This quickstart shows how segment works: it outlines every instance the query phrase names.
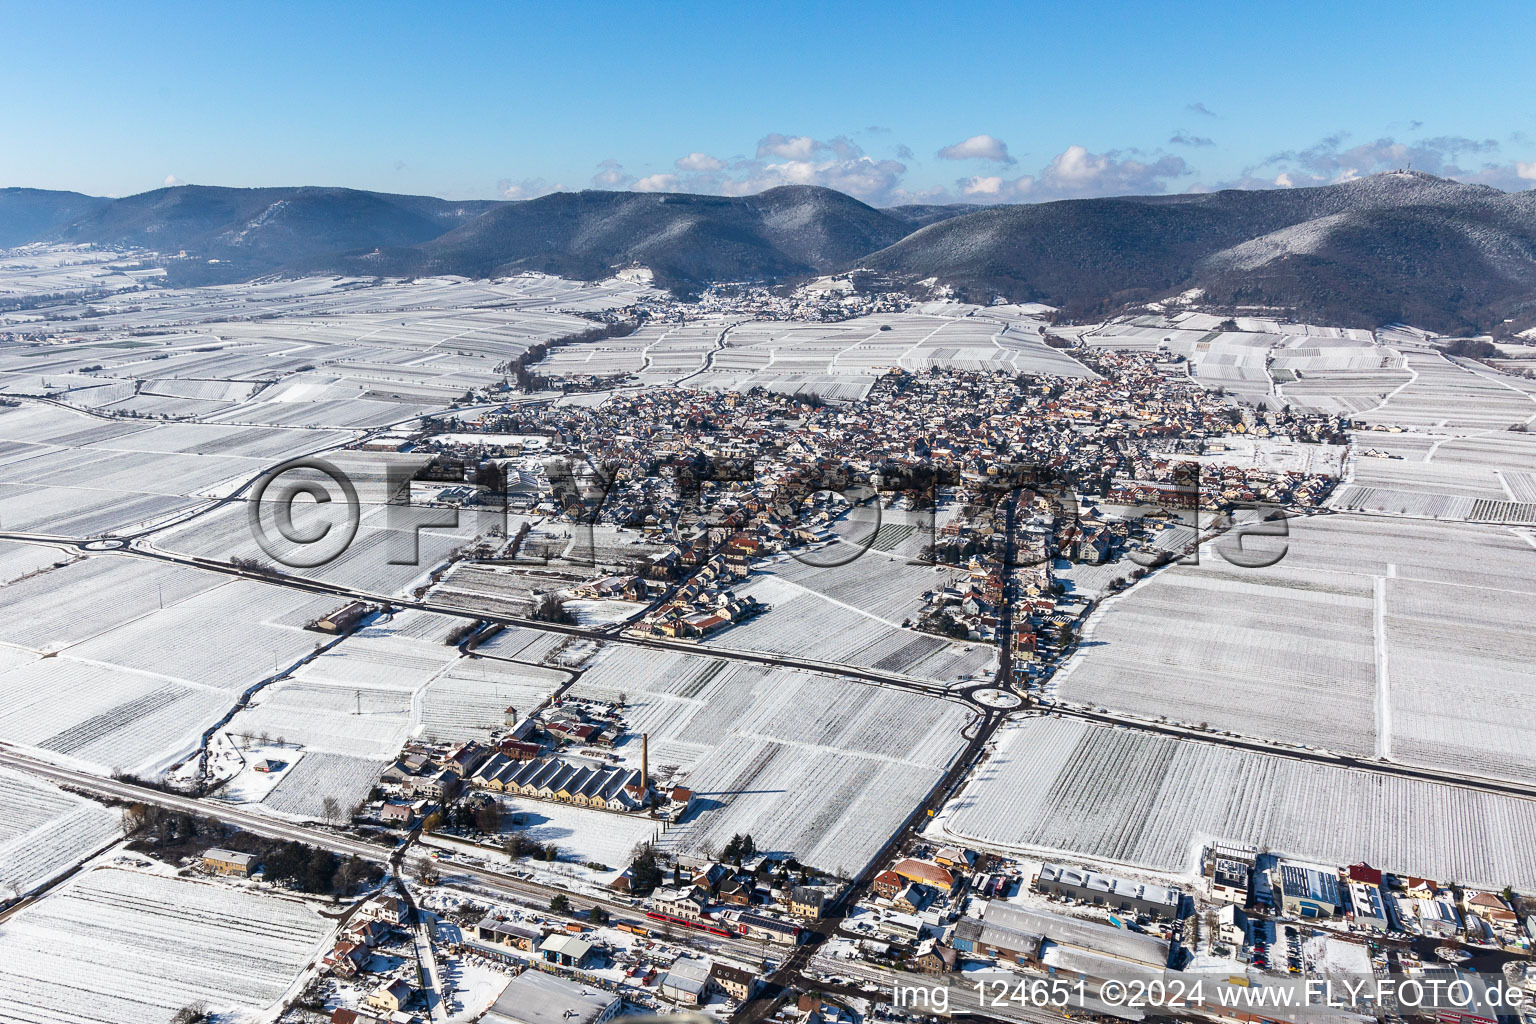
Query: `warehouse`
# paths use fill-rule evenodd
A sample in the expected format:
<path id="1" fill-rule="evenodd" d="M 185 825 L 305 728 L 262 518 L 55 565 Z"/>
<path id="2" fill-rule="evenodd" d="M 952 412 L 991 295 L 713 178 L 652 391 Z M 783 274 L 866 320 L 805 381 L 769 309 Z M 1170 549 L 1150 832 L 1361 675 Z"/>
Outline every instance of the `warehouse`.
<path id="1" fill-rule="evenodd" d="M 1029 909 L 994 900 L 986 904 L 983 914 L 983 923 L 1003 930 L 1015 937 L 1037 936 L 1040 951 L 1039 958 L 1044 963 L 1052 953 L 1051 947 L 1092 955 L 1109 963 L 1117 963 L 1122 970 L 1133 970 L 1139 967 L 1161 970 L 1167 967 L 1171 953 L 1171 943 L 1150 935 L 1048 912 Z"/>
<path id="2" fill-rule="evenodd" d="M 1047 863 L 1042 866 L 1035 884 L 1036 891 L 1138 915 L 1144 915 L 1163 920 L 1176 920 L 1179 916 L 1181 894 L 1176 890 L 1157 885 L 1135 882 L 1061 864 Z"/>

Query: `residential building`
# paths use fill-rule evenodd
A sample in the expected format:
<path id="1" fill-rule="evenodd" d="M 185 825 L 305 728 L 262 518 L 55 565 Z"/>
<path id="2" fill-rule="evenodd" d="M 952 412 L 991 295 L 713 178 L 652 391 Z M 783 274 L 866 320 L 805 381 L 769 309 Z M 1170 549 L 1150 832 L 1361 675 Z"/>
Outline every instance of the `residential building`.
<path id="1" fill-rule="evenodd" d="M 257 868 L 258 858 L 253 854 L 243 853 L 217 848 L 210 848 L 203 854 L 202 863 L 204 870 L 220 875 L 243 877 L 249 877 Z"/>
<path id="2" fill-rule="evenodd" d="M 757 987 L 758 976 L 754 971 L 715 960 L 712 979 L 728 997 L 739 1002 L 748 1000 Z"/>
<path id="3" fill-rule="evenodd" d="M 356 912 L 353 919 L 375 920 L 398 926 L 407 922 L 410 914 L 409 906 L 399 897 L 382 892 L 368 900 Z"/>
<path id="4" fill-rule="evenodd" d="M 807 886 L 796 886 L 792 891 L 790 899 L 790 912 L 797 916 L 817 921 L 823 916 L 826 902 L 826 894 L 823 890 Z"/>
<path id="5" fill-rule="evenodd" d="M 389 1016 L 399 1012 L 409 1001 L 413 994 L 413 989 L 405 980 L 397 979 L 387 985 L 375 990 L 363 1002 L 367 1009 Z"/>
<path id="6" fill-rule="evenodd" d="M 1240 948 L 1246 946 L 1250 939 L 1250 924 L 1246 913 L 1235 904 L 1226 904 L 1217 910 L 1217 933 L 1221 942 L 1227 945 Z"/>

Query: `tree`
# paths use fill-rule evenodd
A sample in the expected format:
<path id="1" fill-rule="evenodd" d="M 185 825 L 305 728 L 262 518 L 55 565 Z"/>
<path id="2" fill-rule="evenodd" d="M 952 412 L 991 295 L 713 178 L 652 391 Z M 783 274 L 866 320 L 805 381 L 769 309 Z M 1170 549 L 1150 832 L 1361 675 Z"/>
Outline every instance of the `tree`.
<path id="1" fill-rule="evenodd" d="M 1071 645 L 1074 639 L 1074 632 L 1070 623 L 1062 623 L 1058 628 L 1056 637 L 1058 645 L 1063 649 Z"/>
<path id="2" fill-rule="evenodd" d="M 150 818 L 148 805 L 136 801 L 123 810 L 123 822 L 125 833 L 131 834 L 136 832 L 147 824 Z"/>
<path id="3" fill-rule="evenodd" d="M 323 798 L 322 804 L 323 812 L 326 822 L 334 825 L 340 811 L 340 802 L 334 795 L 328 795 Z"/>
<path id="4" fill-rule="evenodd" d="M 549 904 L 549 908 L 551 912 L 559 914 L 564 914 L 568 912 L 570 908 L 569 898 L 562 893 L 552 897 Z"/>
<path id="5" fill-rule="evenodd" d="M 202 1001 L 185 1006 L 179 1010 L 172 1019 L 172 1024 L 204 1024 L 209 1018 L 206 1006 Z"/>
<path id="6" fill-rule="evenodd" d="M 482 834 L 496 834 L 500 831 L 501 813 L 499 804 L 494 800 L 487 800 L 479 805 L 474 812 L 474 820 L 475 826 Z"/>
<path id="7" fill-rule="evenodd" d="M 444 823 L 444 816 L 441 810 L 437 810 L 428 815 L 424 821 L 422 827 L 424 832 L 433 832 L 441 829 Z"/>
<path id="8" fill-rule="evenodd" d="M 594 905 L 589 912 L 588 916 L 589 922 L 595 925 L 602 925 L 607 923 L 610 918 L 609 912 L 603 907 L 599 905 Z"/>

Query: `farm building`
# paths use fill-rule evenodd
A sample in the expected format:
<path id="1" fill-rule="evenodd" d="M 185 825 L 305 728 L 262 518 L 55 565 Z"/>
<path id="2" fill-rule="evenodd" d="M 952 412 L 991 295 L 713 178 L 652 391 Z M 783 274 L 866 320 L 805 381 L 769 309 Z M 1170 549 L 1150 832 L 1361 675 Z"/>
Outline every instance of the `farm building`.
<path id="1" fill-rule="evenodd" d="M 248 877 L 255 871 L 258 861 L 254 854 L 242 853 L 216 848 L 210 848 L 204 853 L 202 862 L 204 869 L 215 874 Z"/>

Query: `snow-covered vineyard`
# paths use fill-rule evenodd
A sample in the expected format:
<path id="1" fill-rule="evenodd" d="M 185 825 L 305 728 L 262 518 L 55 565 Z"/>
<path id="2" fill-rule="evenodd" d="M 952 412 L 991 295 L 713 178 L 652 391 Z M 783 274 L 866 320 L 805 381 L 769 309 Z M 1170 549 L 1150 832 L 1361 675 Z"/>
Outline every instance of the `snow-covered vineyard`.
<path id="1" fill-rule="evenodd" d="M 791 393 L 812 393 L 830 401 L 863 398 L 878 376 L 893 367 L 916 371 L 934 365 L 983 370 L 995 369 L 1074 376 L 1092 375 L 1079 362 L 1044 343 L 1045 308 L 1002 305 L 980 308 L 936 301 L 909 312 L 860 317 L 837 323 L 752 322 L 734 318 L 645 328 L 627 337 L 603 339 L 557 349 L 535 368 L 542 374 L 567 376 L 582 374 L 604 377 L 631 374 L 647 386 L 686 383 L 692 387 L 742 390 L 755 387 Z"/>
<path id="2" fill-rule="evenodd" d="M 21 773 L 0 768 L 0 807 L 6 810 L 0 818 L 0 901 L 7 901 L 29 893 L 77 863 L 81 856 L 104 846 L 122 834 L 121 815 L 111 809 Z"/>
<path id="3" fill-rule="evenodd" d="M 693 790 L 697 807 L 662 837 L 668 848 L 696 855 L 723 848 L 733 834 L 750 831 L 760 849 L 791 852 L 806 864 L 854 876 L 936 783 L 963 745 L 959 732 L 972 715 L 964 706 L 937 698 L 804 672 L 727 662 L 707 657 L 616 647 L 604 650 L 569 693 L 608 701 L 624 696 L 630 730 L 649 735 L 651 767 Z M 633 766 L 640 752 L 633 741 L 619 751 Z"/>
<path id="4" fill-rule="evenodd" d="M 1196 873 L 1200 848 L 1210 841 L 1250 843 L 1282 855 L 1327 865 L 1365 861 L 1407 874 L 1491 888 L 1536 886 L 1536 802 L 1225 747 L 1216 743 L 1190 743 L 1139 731 L 1107 728 L 1073 720 L 1039 717 L 1013 724 L 999 739 L 999 752 L 977 772 L 929 831 L 957 841 L 1034 854 L 1069 856 L 1182 876 Z"/>
<path id="5" fill-rule="evenodd" d="M 1209 544 L 1196 565 L 1173 566 L 1100 606 L 1085 629 L 1086 645 L 1051 686 L 1058 699 L 1071 705 L 1106 707 L 1147 720 L 1169 721 L 1350 754 L 1388 757 L 1408 763 L 1520 779 L 1536 778 L 1536 763 L 1525 725 L 1536 711 L 1528 676 L 1536 648 L 1524 626 L 1536 612 L 1536 546 L 1510 530 L 1489 526 L 1324 515 L 1290 520 L 1284 558 L 1271 568 L 1251 569 L 1233 565 Z M 1456 700 L 1447 700 L 1447 650 L 1457 650 Z"/>
<path id="6" fill-rule="evenodd" d="M 101 868 L 85 872 L 42 903 L 24 910 L 0 927 L 0 1001 L 7 1021 L 16 1024 L 164 1024 L 181 1009 L 201 1003 L 241 1021 L 263 1019 L 334 932 L 334 923 L 299 901 L 139 871 Z"/>
<path id="7" fill-rule="evenodd" d="M 1050 307 L 864 291 L 837 277 L 778 293 L 748 285 L 669 296 L 636 267 L 608 281 L 320 278 L 172 289 L 130 254 L 36 247 L 0 254 L 0 857 L 0 1023 L 163 1024 L 199 1003 L 221 1024 L 303 1024 L 371 997 L 387 1018 L 392 979 L 416 987 L 416 942 L 434 981 L 409 1004 L 445 1024 L 470 1024 L 493 1003 L 502 950 L 462 954 L 472 926 L 453 913 L 418 934 L 363 928 L 384 953 L 336 947 L 352 901 L 398 883 L 435 908 L 506 904 L 576 955 L 582 986 L 616 985 L 650 1009 L 690 937 L 605 930 L 597 906 L 625 918 L 663 907 L 708 921 L 694 949 L 785 963 L 777 944 L 892 842 L 892 862 L 818 954 L 893 950 L 904 968 L 945 971 L 963 917 L 1029 872 L 1005 860 L 953 886 L 978 849 L 1195 883 L 1206 843 L 1238 844 L 1324 866 L 1358 865 L 1489 889 L 1536 889 L 1536 637 L 1536 384 L 1409 327 L 1366 330 L 1186 311 L 1179 300 L 1076 326 Z M 282 519 L 253 489 L 266 469 L 313 455 L 345 477 L 356 501 L 312 499 L 294 518 L 350 538 L 320 565 L 286 564 L 308 541 L 259 544 L 251 523 Z M 1284 503 L 1292 515 L 1279 562 L 1249 568 L 1202 528 L 1257 495 Z M 982 498 L 1022 455 L 1077 475 L 1077 517 L 1032 493 L 999 517 Z M 797 517 L 791 471 L 812 464 L 850 467 L 889 508 L 812 496 Z M 696 520 L 668 464 L 746 465 L 758 471 L 705 484 Z M 909 456 L 945 469 L 931 493 L 891 469 Z M 1149 494 L 1168 494 L 1200 524 L 1133 511 Z M 1178 497 L 1182 462 L 1200 465 L 1198 501 Z M 1045 554 L 1026 570 L 1004 564 L 1020 543 Z M 393 861 L 386 883 L 348 857 Z M 1137 548 L 1175 561 L 1140 572 Z M 582 962 L 587 941 L 612 963 Z M 327 485 L 313 465 L 293 480 Z"/>

